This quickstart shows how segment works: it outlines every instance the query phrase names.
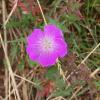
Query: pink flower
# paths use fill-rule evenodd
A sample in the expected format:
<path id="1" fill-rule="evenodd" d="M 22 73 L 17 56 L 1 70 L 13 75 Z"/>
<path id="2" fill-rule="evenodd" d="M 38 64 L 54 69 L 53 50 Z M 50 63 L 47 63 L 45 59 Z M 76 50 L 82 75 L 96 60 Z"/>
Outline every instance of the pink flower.
<path id="1" fill-rule="evenodd" d="M 68 50 L 67 45 L 67 44 L 64 39 L 62 31 L 57 27 L 54 25 L 51 24 L 44 26 L 44 31 L 43 31 L 40 29 L 34 29 L 34 30 L 27 38 L 27 44 L 26 51 L 29 56 L 29 57 L 31 60 L 36 62 L 40 64 L 44 67 L 50 67 L 50 66 L 55 64 L 57 59 L 57 58 L 62 57 L 64 57 Z"/>

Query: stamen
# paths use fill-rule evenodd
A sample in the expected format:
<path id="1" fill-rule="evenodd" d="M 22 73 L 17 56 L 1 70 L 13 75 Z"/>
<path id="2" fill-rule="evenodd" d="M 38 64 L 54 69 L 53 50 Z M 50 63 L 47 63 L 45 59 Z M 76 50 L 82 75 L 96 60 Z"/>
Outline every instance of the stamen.
<path id="1" fill-rule="evenodd" d="M 52 37 L 47 37 L 47 36 L 43 38 L 42 38 L 39 43 L 40 43 L 40 45 L 43 51 L 48 52 L 54 50 L 55 46 L 55 45 L 54 41 Z"/>

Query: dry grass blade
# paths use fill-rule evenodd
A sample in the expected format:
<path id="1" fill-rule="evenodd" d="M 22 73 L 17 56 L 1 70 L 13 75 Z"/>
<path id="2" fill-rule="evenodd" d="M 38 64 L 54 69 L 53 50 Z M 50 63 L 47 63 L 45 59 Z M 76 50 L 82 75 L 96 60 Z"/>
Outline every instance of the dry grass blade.
<path id="1" fill-rule="evenodd" d="M 65 73 L 63 71 L 61 67 L 61 63 L 60 65 L 59 60 L 57 60 L 57 64 L 58 68 L 59 71 L 61 76 L 62 76 L 64 81 L 66 81 Z"/>
<path id="2" fill-rule="evenodd" d="M 45 25 L 47 25 L 47 22 L 45 17 L 41 6 L 39 0 L 37 0 L 37 2 L 41 12 Z"/>
<path id="3" fill-rule="evenodd" d="M 28 97 L 28 88 L 25 81 L 24 80 L 22 87 L 22 89 L 23 93 L 22 91 L 23 95 L 23 100 L 29 100 Z M 23 73 L 23 77 L 26 77 L 24 75 Z"/>
<path id="4" fill-rule="evenodd" d="M 85 60 L 81 60 L 83 61 L 76 67 L 80 67 L 80 65 L 85 63 L 85 62 L 91 55 L 100 45 L 100 42 L 88 55 L 83 59 Z"/>
<path id="5" fill-rule="evenodd" d="M 0 32 L 0 38 L 1 42 L 4 52 L 6 60 L 8 67 L 9 73 L 11 77 L 13 84 L 14 87 L 16 91 L 17 99 L 20 100 L 21 100 L 20 97 L 19 92 L 18 92 L 16 83 L 13 73 L 9 59 L 5 48 L 4 43 Z"/>
<path id="6" fill-rule="evenodd" d="M 8 93 L 8 83 L 9 79 L 8 78 L 9 74 L 7 68 L 5 68 L 5 80 L 4 84 L 5 88 L 5 97 Z M 6 7 L 5 0 L 2 0 L 2 14 L 3 24 L 5 23 L 6 17 L 6 13 L 7 15 L 6 11 Z M 4 37 L 4 41 L 5 43 L 4 42 L 6 52 L 7 54 L 7 33 L 6 26 L 3 27 Z"/>
<path id="7" fill-rule="evenodd" d="M 8 99 L 12 93 L 13 94 L 15 91 L 15 89 L 13 89 L 10 93 L 10 94 L 6 96 L 4 100 L 8 100 Z M 21 80 L 21 81 L 17 86 L 17 88 L 19 88 L 25 80 Z M 29 75 L 26 75 L 26 79 L 30 74 L 34 71 L 32 71 L 27 74 Z"/>
<path id="8" fill-rule="evenodd" d="M 85 62 L 91 55 L 100 45 L 100 42 L 88 55 L 83 59 L 85 60 L 81 60 L 83 61 L 76 67 L 79 68 L 80 66 L 80 65 L 85 63 Z M 70 78 L 73 73 L 72 71 L 71 74 L 67 76 L 66 81 Z"/>
<path id="9" fill-rule="evenodd" d="M 5 4 L 5 0 L 2 0 L 2 11 L 3 11 L 3 14 L 2 15 L 3 15 L 3 30 L 4 30 L 4 48 L 3 49 L 5 49 L 5 52 L 7 56 L 7 30 L 6 30 L 6 26 L 4 25 L 6 21 L 6 15 L 7 15 L 7 12 L 6 12 L 6 4 Z M 10 85 L 11 85 L 11 83 L 10 83 L 10 74 L 9 74 L 9 71 L 7 70 L 7 68 L 5 68 L 5 96 L 7 96 L 8 95 L 8 91 L 10 93 Z M 19 94 L 17 93 L 18 97 L 19 100 L 20 100 Z M 16 84 L 14 82 L 12 84 L 14 84 L 14 86 L 16 86 Z M 2 41 L 2 46 L 3 46 L 3 41 Z M 7 57 L 5 56 L 5 59 L 7 59 Z M 11 70 L 11 68 L 8 68 L 9 70 Z M 9 65 L 8 67 L 10 67 L 10 64 L 8 64 Z M 10 100 L 10 97 L 9 97 L 9 100 Z M 11 77 L 14 78 L 14 77 Z M 10 18 L 10 17 L 9 17 Z M 1 39 L 2 40 L 2 39 Z M 8 59 L 9 60 L 9 59 Z M 8 61 L 9 62 L 9 61 Z M 14 80 L 15 81 L 15 80 Z M 17 91 L 18 92 L 18 91 Z M 16 96 L 16 95 L 15 95 Z"/>
<path id="10" fill-rule="evenodd" d="M 100 68 L 98 68 L 93 72 L 91 73 L 90 77 L 95 78 L 95 76 L 100 70 Z"/>
<path id="11" fill-rule="evenodd" d="M 9 77 L 9 95 L 11 91 L 11 85 L 10 82 L 11 84 L 11 79 L 10 75 L 8 75 Z M 9 100 L 11 100 L 11 97 L 9 97 Z M 7 96 L 7 95 L 6 94 L 6 96 Z"/>
<path id="12" fill-rule="evenodd" d="M 17 6 L 18 0 L 15 0 L 15 3 L 12 9 L 5 22 L 4 25 L 5 26 L 9 20 L 15 10 Z"/>
<path id="13" fill-rule="evenodd" d="M 73 94 L 69 100 L 72 100 L 76 95 L 83 87 L 81 86 L 80 88 L 76 90 L 74 94 Z"/>
<path id="14" fill-rule="evenodd" d="M 61 96 L 60 96 L 52 99 L 50 100 L 67 100 Z"/>
<path id="15" fill-rule="evenodd" d="M 23 80 L 33 85 L 35 85 L 37 84 L 25 78 L 18 75 L 14 73 L 14 76 Z"/>

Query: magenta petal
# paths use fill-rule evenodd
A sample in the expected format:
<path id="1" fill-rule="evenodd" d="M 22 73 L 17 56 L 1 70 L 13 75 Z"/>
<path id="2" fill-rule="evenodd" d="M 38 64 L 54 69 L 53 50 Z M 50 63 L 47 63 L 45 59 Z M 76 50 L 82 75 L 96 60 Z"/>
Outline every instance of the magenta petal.
<path id="1" fill-rule="evenodd" d="M 67 44 L 63 39 L 56 39 L 57 47 L 57 52 L 59 56 L 59 57 L 63 57 L 68 53 L 68 49 Z"/>
<path id="2" fill-rule="evenodd" d="M 40 64 L 44 67 L 48 67 L 55 64 L 56 63 L 57 55 L 56 53 L 49 54 L 48 52 L 48 54 L 46 53 L 47 54 L 43 53 L 39 56 L 38 60 Z"/>
<path id="3" fill-rule="evenodd" d="M 26 48 L 26 51 L 29 56 L 29 58 L 33 61 L 37 61 L 38 57 L 39 57 L 40 53 L 37 47 L 33 47 L 32 45 L 28 45 Z"/>
<path id="4" fill-rule="evenodd" d="M 35 29 L 27 38 L 28 45 L 29 44 L 36 44 L 38 40 L 38 39 L 42 38 L 44 33 L 43 33 L 41 29 Z"/>
<path id="5" fill-rule="evenodd" d="M 44 28 L 44 34 L 56 37 L 56 38 L 60 38 L 63 37 L 63 33 L 62 32 L 56 25 L 50 24 L 48 26 L 47 24 Z"/>

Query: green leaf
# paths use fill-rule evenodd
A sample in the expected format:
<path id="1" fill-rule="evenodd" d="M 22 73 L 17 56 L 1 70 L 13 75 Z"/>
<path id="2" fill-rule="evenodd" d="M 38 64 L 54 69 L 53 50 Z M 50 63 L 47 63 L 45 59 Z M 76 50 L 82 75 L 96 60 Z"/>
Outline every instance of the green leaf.
<path id="1" fill-rule="evenodd" d="M 95 84 L 97 88 L 97 90 L 100 90 L 100 81 L 96 81 L 98 82 L 95 82 Z"/>
<path id="2" fill-rule="evenodd" d="M 43 89 L 42 88 L 41 81 L 37 78 L 33 78 L 33 80 L 32 81 L 36 84 L 33 86 L 39 90 Z"/>
<path id="3" fill-rule="evenodd" d="M 54 24 L 59 27 L 59 28 L 65 32 L 69 32 L 68 28 L 64 26 L 64 22 L 60 22 L 60 23 L 56 20 L 49 18 L 49 23 Z"/>
<path id="4" fill-rule="evenodd" d="M 73 88 L 71 87 L 69 87 L 66 89 L 61 90 L 61 89 L 53 93 L 54 96 L 70 96 L 72 94 L 73 90 Z"/>
<path id="5" fill-rule="evenodd" d="M 56 83 L 56 86 L 60 89 L 62 89 L 66 87 L 66 84 L 62 77 L 60 78 L 61 77 L 57 77 L 56 80 L 55 85 Z"/>
<path id="6" fill-rule="evenodd" d="M 78 17 L 74 14 L 70 14 L 66 15 L 67 20 L 71 23 L 73 23 L 78 20 Z"/>
<path id="7" fill-rule="evenodd" d="M 57 76 L 57 73 L 58 71 L 56 66 L 48 68 L 47 73 L 45 75 L 46 78 L 51 80 L 55 80 Z"/>

